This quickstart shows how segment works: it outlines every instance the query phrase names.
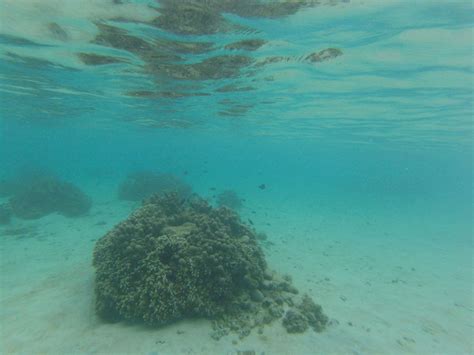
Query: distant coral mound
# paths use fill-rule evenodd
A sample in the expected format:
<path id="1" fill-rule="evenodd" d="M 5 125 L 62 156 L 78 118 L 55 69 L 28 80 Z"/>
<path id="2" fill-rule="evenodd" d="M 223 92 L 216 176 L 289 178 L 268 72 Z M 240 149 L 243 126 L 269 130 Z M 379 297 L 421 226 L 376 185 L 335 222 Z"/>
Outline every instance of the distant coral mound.
<path id="1" fill-rule="evenodd" d="M 76 186 L 68 182 L 62 181 L 55 177 L 51 176 L 39 176 L 35 178 L 24 179 L 17 188 L 14 195 L 10 198 L 9 202 L 13 214 L 24 219 L 37 219 L 52 213 L 56 212 L 68 217 L 74 217 L 82 215 L 89 211 L 91 204 L 90 198 L 86 195 Z"/>
<path id="2" fill-rule="evenodd" d="M 0 182 L 0 197 L 7 197 L 12 195 L 16 189 L 16 185 L 13 180 L 5 179 L 1 179 Z"/>
<path id="3" fill-rule="evenodd" d="M 0 204 L 0 225 L 2 225 L 10 223 L 11 216 L 12 214 L 10 205 L 6 203 L 2 204 Z"/>
<path id="4" fill-rule="evenodd" d="M 197 195 L 185 200 L 176 194 L 154 195 L 126 220 L 115 227 L 96 243 L 93 258 L 96 274 L 95 288 L 97 313 L 104 319 L 112 321 L 126 320 L 143 322 L 150 325 L 161 325 L 188 317 L 204 317 L 213 320 L 214 331 L 212 336 L 217 339 L 233 330 L 243 337 L 248 335 L 254 327 L 262 328 L 273 321 L 282 318 L 286 311 L 311 298 L 304 298 L 301 303 L 296 300 L 298 292 L 292 285 L 289 278 L 281 278 L 268 270 L 264 255 L 257 241 L 255 232 L 241 222 L 238 216 L 228 208 L 215 209 Z M 304 321 L 308 325 L 317 324 L 319 332 L 326 325 L 327 319 L 320 307 L 311 303 L 307 308 L 313 311 L 311 318 L 298 319 L 299 326 Z M 291 331 L 300 331 L 301 327 L 290 326 Z M 293 312 L 303 312 L 299 305 Z M 293 317 L 285 322 L 292 325 Z"/>
<path id="5" fill-rule="evenodd" d="M 216 200 L 217 206 L 222 207 L 227 207 L 234 210 L 238 210 L 242 208 L 242 199 L 238 196 L 236 192 L 232 190 L 224 190 L 216 196 Z"/>
<path id="6" fill-rule="evenodd" d="M 171 174 L 158 174 L 146 171 L 136 172 L 129 175 L 127 177 L 120 185 L 118 191 L 119 198 L 123 200 L 136 201 L 140 201 L 154 194 L 160 194 L 176 192 L 179 196 L 186 197 L 190 195 L 192 191 L 191 187 L 179 178 Z"/>

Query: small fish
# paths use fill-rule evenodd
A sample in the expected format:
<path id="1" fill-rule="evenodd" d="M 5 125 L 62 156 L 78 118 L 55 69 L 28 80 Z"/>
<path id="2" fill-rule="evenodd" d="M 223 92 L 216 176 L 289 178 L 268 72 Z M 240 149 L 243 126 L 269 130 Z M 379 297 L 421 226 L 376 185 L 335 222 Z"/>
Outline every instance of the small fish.
<path id="1" fill-rule="evenodd" d="M 186 169 L 183 173 L 184 175 L 188 175 L 188 171 Z"/>
<path id="2" fill-rule="evenodd" d="M 216 188 L 215 187 L 211 187 L 210 190 L 212 191 L 216 191 Z"/>
<path id="3" fill-rule="evenodd" d="M 265 184 L 261 184 L 257 187 L 262 190 L 266 189 L 266 185 Z"/>
<path id="4" fill-rule="evenodd" d="M 249 218 L 248 217 L 248 222 L 252 225 L 254 225 L 254 222 Z"/>

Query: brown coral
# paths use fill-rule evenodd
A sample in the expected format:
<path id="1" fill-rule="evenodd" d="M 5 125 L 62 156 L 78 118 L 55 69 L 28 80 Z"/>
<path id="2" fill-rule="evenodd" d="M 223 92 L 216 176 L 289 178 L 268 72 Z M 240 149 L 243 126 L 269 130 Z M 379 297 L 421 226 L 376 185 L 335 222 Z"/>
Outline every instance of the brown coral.
<path id="1" fill-rule="evenodd" d="M 298 291 L 292 286 L 290 278 L 282 279 L 268 270 L 262 250 L 258 244 L 255 231 L 242 223 L 237 215 L 228 208 L 213 209 L 207 202 L 196 196 L 186 199 L 174 194 L 154 196 L 126 220 L 118 225 L 97 242 L 94 252 L 93 262 L 96 269 L 96 308 L 99 315 L 108 320 L 140 321 L 152 325 L 160 325 L 187 317 L 204 317 L 213 320 L 214 331 L 212 336 L 217 339 L 231 331 L 236 332 L 242 337 L 248 335 L 253 327 L 262 327 L 283 316 L 285 309 L 295 304 L 294 298 Z"/>

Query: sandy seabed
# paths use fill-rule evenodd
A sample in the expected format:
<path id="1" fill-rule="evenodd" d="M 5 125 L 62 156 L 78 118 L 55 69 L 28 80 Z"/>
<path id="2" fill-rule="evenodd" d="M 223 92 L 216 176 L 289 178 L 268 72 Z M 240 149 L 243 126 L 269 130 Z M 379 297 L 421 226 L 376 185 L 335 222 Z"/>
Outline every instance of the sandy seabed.
<path id="1" fill-rule="evenodd" d="M 115 194 L 100 186 L 95 186 L 94 205 L 88 216 L 72 219 L 52 215 L 33 221 L 13 220 L 11 224 L 0 228 L 1 284 L 0 330 L 1 334 L 0 353 L 5 354 L 207 354 L 464 354 L 473 353 L 474 314 L 473 310 L 472 223 L 449 209 L 434 210 L 427 201 L 403 201 L 396 198 L 384 200 L 383 206 L 353 197 L 336 200 L 329 195 L 314 201 L 277 197 L 246 196 L 246 207 L 242 212 L 244 222 L 250 218 L 257 228 L 266 232 L 270 243 L 264 249 L 270 267 L 281 273 L 291 274 L 296 287 L 312 296 L 324 308 L 332 323 L 322 334 L 309 331 L 300 335 L 288 335 L 279 321 L 265 328 L 263 335 L 253 331 L 251 335 L 241 340 L 233 333 L 215 342 L 210 336 L 211 328 L 210 322 L 200 319 L 182 321 L 159 329 L 121 323 L 112 324 L 104 323 L 95 316 L 93 293 L 94 270 L 91 264 L 93 243 L 114 225 L 127 217 L 138 204 L 116 201 Z"/>

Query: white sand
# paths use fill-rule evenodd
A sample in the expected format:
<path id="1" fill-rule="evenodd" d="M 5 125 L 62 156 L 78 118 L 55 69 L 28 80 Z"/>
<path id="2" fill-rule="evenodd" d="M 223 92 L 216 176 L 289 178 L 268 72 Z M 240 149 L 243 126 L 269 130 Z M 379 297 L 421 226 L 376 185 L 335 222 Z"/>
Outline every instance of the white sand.
<path id="1" fill-rule="evenodd" d="M 295 284 L 301 291 L 310 293 L 333 321 L 327 330 L 319 334 L 309 331 L 302 335 L 287 335 L 279 322 L 265 329 L 263 336 L 255 332 L 241 341 L 233 334 L 216 341 L 209 338 L 210 324 L 204 320 L 183 321 L 160 329 L 153 329 L 135 325 L 102 323 L 94 314 L 93 293 L 94 271 L 90 263 L 94 242 L 116 223 L 125 218 L 134 205 L 114 200 L 104 191 L 97 193 L 94 206 L 89 216 L 73 220 L 53 215 L 34 221 L 14 220 L 10 226 L 0 228 L 1 282 L 1 353 L 44 354 L 104 353 L 163 354 L 235 354 L 239 351 L 254 350 L 256 354 L 388 354 L 412 353 L 425 354 L 467 354 L 473 352 L 473 291 L 471 226 L 464 220 L 434 211 L 421 202 L 409 204 L 401 201 L 393 201 L 381 208 L 377 204 L 358 206 L 355 199 L 337 203 L 328 198 L 310 203 L 285 199 L 263 199 L 260 193 L 246 199 L 256 214 L 246 207 L 242 215 L 252 218 L 256 225 L 267 232 L 274 245 L 265 249 L 269 264 L 279 272 L 291 274 Z M 18 236 L 4 235 L 15 228 L 28 228 Z"/>

